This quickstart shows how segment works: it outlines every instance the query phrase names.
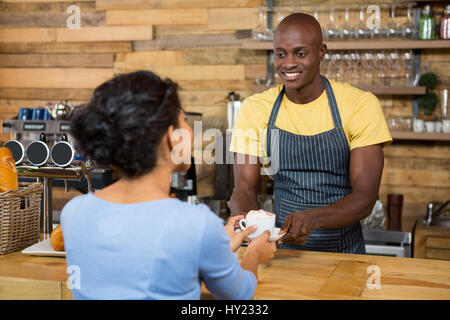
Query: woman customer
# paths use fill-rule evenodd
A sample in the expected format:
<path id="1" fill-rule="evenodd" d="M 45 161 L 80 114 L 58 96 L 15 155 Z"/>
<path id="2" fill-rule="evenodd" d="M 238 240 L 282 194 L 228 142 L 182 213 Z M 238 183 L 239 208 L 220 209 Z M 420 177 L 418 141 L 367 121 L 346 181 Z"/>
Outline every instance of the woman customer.
<path id="1" fill-rule="evenodd" d="M 186 171 L 191 164 L 173 160 L 186 158 L 186 150 L 190 151 L 193 137 L 192 130 L 186 122 L 184 113 L 179 102 L 176 84 L 169 80 L 162 80 L 152 72 L 140 71 L 134 73 L 119 75 L 96 88 L 88 105 L 77 112 L 72 120 L 71 133 L 76 140 L 78 149 L 88 158 L 94 160 L 99 164 L 112 165 L 120 170 L 122 178 L 115 183 L 97 192 L 75 197 L 64 206 L 61 217 L 68 267 L 79 271 L 77 285 L 72 289 L 73 299 L 200 299 L 201 280 L 217 299 L 248 299 L 253 296 L 256 288 L 257 265 L 272 258 L 276 249 L 275 244 L 268 241 L 269 233 L 264 233 L 250 243 L 243 256 L 240 265 L 233 252 L 239 248 L 244 237 L 256 229 L 234 234 L 234 226 L 243 216 L 230 218 L 225 229 L 222 221 L 206 205 L 192 205 L 169 196 L 171 176 L 173 172 Z"/>

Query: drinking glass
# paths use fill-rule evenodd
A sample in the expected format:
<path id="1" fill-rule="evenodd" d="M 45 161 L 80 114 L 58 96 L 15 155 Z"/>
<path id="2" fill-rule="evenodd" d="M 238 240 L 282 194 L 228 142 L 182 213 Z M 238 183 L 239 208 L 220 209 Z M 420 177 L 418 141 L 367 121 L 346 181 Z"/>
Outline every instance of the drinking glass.
<path id="1" fill-rule="evenodd" d="M 398 50 L 395 50 L 388 53 L 386 63 L 388 67 L 388 72 L 389 70 L 387 85 L 396 86 L 400 86 L 401 75 L 402 71 L 400 67 L 401 67 L 401 65 L 399 61 L 400 60 L 400 56 Z"/>
<path id="2" fill-rule="evenodd" d="M 403 85 L 408 86 L 412 86 L 414 81 L 413 75 L 414 77 L 413 58 L 413 51 L 409 50 L 404 52 L 400 55 L 400 62 L 404 70 L 403 80 Z"/>
<path id="3" fill-rule="evenodd" d="M 411 21 L 411 4 L 408 5 L 407 14 L 407 21 L 401 25 L 400 29 L 404 38 L 407 39 L 415 39 L 416 33 L 414 26 Z"/>
<path id="4" fill-rule="evenodd" d="M 345 66 L 344 66 L 342 54 L 340 52 L 336 52 L 331 55 L 332 62 L 333 60 L 332 67 L 332 73 L 333 77 L 332 78 L 337 81 L 342 81 L 343 79 L 343 73 Z"/>
<path id="5" fill-rule="evenodd" d="M 361 59 L 360 54 L 356 51 L 351 53 L 350 52 L 350 57 L 348 62 L 350 70 L 350 75 L 352 84 L 357 85 L 361 84 L 361 77 L 360 70 L 362 69 L 361 64 Z"/>
<path id="6" fill-rule="evenodd" d="M 362 80 L 364 85 L 368 86 L 372 86 L 374 84 L 376 73 L 375 63 L 374 56 L 371 51 L 367 51 L 362 54 L 362 62 L 363 74 L 364 76 Z"/>
<path id="7" fill-rule="evenodd" d="M 334 12 L 334 8 L 333 8 L 330 10 L 329 21 L 325 30 L 325 39 L 330 40 L 335 40 L 339 38 L 339 33 L 338 28 L 335 23 Z"/>
<path id="8" fill-rule="evenodd" d="M 364 21 L 364 8 L 362 5 L 360 8 L 359 18 L 360 16 L 360 22 L 356 25 L 354 29 L 355 31 L 355 38 L 360 39 L 366 39 L 371 37 L 371 32 Z"/>
<path id="9" fill-rule="evenodd" d="M 395 5 L 392 5 L 390 9 L 390 20 L 387 26 L 387 31 L 388 29 L 387 36 L 390 38 L 397 38 L 401 37 L 402 33 L 402 31 L 399 26 L 395 21 Z"/>
<path id="10" fill-rule="evenodd" d="M 340 27 L 340 34 L 342 39 L 345 40 L 349 40 L 353 38 L 354 38 L 354 36 L 355 32 L 353 28 L 349 23 L 349 8 L 347 7 L 345 7 L 345 20 L 344 24 Z"/>
<path id="11" fill-rule="evenodd" d="M 374 28 L 372 31 L 372 37 L 376 39 L 382 39 L 387 38 L 388 34 L 388 30 L 386 25 L 381 25 L 380 28 Z"/>
<path id="12" fill-rule="evenodd" d="M 252 31 L 252 38 L 256 40 L 269 41 L 273 40 L 273 31 L 268 28 L 267 27 L 267 17 L 268 9 L 265 7 L 259 7 L 259 23 L 257 27 Z"/>

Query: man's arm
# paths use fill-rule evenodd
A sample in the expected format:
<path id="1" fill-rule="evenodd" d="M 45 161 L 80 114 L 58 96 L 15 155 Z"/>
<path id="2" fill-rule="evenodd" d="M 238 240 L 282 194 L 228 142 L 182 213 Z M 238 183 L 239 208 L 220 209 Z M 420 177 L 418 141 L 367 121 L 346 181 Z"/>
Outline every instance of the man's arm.
<path id="1" fill-rule="evenodd" d="M 367 217 L 370 213 L 376 201 L 378 194 L 384 164 L 383 147 L 379 144 L 365 147 L 356 148 L 351 151 L 349 177 L 352 188 L 352 193 L 329 206 L 311 209 L 299 212 L 295 212 L 287 216 L 283 225 L 282 229 L 290 229 L 290 231 L 283 239 L 283 243 L 296 243 L 301 244 L 305 243 L 311 231 L 315 229 L 324 228 L 337 228 L 349 225 Z"/>
<path id="2" fill-rule="evenodd" d="M 232 215 L 246 213 L 251 210 L 259 210 L 259 205 L 257 199 L 257 195 L 259 194 L 260 180 L 260 169 L 261 165 L 257 157 L 248 155 L 241 155 L 238 157 L 235 153 L 233 166 L 234 176 L 234 190 L 229 202 L 229 205 Z M 245 159 L 245 163 L 243 164 L 238 163 L 240 159 Z"/>

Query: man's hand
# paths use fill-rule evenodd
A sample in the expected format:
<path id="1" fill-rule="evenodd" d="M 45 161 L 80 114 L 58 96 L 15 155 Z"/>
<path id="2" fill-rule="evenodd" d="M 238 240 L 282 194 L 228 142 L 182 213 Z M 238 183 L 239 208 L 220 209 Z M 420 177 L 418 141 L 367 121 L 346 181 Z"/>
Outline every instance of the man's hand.
<path id="1" fill-rule="evenodd" d="M 257 227 L 255 226 L 251 226 L 247 228 L 247 229 L 240 232 L 234 232 L 235 229 L 239 229 L 239 221 L 244 218 L 244 215 L 238 215 L 236 216 L 231 216 L 228 220 L 227 224 L 225 225 L 225 229 L 227 232 L 230 238 L 230 244 L 233 252 L 235 252 L 241 245 L 246 237 L 252 233 L 256 231 Z"/>
<path id="2" fill-rule="evenodd" d="M 292 213 L 287 216 L 286 217 L 280 232 L 288 232 L 279 242 L 286 244 L 305 244 L 312 230 L 315 229 L 313 215 L 306 210 Z"/>

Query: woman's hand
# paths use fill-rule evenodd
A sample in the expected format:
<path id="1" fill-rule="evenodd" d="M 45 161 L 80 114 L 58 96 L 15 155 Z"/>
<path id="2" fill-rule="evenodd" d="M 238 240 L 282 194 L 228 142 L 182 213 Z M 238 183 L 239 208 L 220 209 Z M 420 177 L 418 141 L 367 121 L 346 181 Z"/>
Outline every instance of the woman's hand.
<path id="1" fill-rule="evenodd" d="M 238 229 L 240 229 L 239 225 L 239 221 L 244 218 L 244 215 L 238 215 L 234 216 L 231 216 L 228 220 L 227 224 L 225 225 L 225 229 L 227 232 L 230 238 L 230 243 L 232 251 L 235 252 L 241 245 L 246 237 L 252 233 L 257 230 L 256 226 L 251 226 L 247 228 L 247 229 L 240 232 L 236 232 L 233 230 Z"/>
<path id="2" fill-rule="evenodd" d="M 248 247 L 247 251 L 253 251 L 253 250 L 257 253 L 258 257 L 258 264 L 265 262 L 273 258 L 276 251 L 277 250 L 275 242 L 269 242 L 270 235 L 270 231 L 266 230 L 266 231 L 251 241 Z"/>

